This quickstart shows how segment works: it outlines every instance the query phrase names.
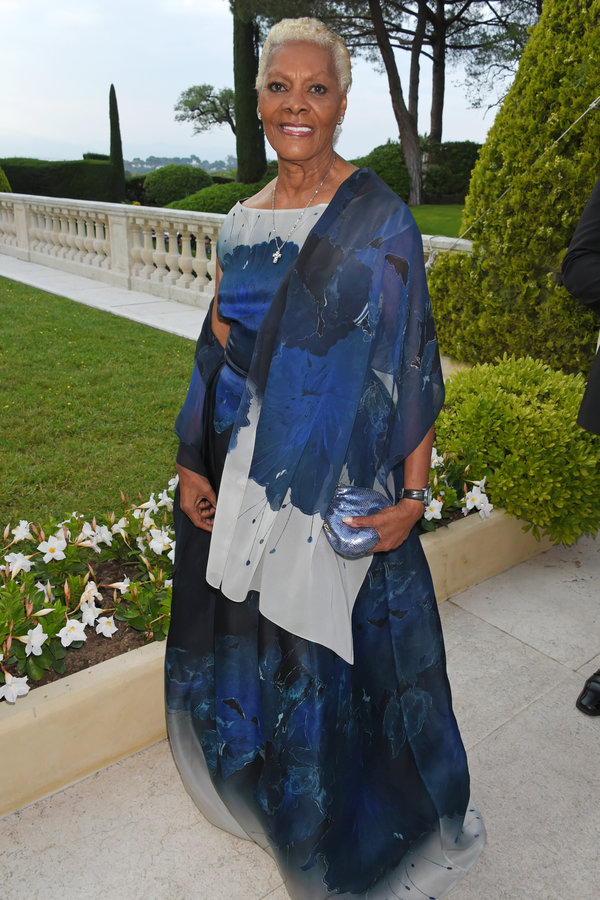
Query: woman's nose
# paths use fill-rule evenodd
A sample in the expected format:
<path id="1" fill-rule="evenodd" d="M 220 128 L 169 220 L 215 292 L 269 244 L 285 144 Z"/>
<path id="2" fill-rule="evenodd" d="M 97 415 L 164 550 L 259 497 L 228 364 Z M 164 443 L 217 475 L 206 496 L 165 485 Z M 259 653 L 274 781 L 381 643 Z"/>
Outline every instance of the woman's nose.
<path id="1" fill-rule="evenodd" d="M 295 89 L 293 88 L 288 91 L 286 99 L 287 101 L 286 105 L 290 110 L 296 114 L 307 109 L 304 95 L 301 89 Z"/>

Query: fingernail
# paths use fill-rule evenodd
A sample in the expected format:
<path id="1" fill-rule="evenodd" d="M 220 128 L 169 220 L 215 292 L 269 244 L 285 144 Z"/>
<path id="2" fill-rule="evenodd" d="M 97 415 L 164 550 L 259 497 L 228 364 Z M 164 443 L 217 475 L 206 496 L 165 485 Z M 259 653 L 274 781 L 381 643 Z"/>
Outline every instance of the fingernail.
<path id="1" fill-rule="evenodd" d="M 353 519 L 351 518 L 353 517 L 344 517 L 340 520 L 345 524 L 352 524 Z"/>

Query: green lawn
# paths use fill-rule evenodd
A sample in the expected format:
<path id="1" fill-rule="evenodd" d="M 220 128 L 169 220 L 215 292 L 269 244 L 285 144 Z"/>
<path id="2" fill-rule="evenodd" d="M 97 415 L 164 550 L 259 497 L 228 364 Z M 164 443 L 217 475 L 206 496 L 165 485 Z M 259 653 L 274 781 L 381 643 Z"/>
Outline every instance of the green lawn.
<path id="1" fill-rule="evenodd" d="M 0 433 L 3 437 L 0 458 L 0 528 L 21 518 L 35 520 L 53 515 L 63 518 L 74 510 L 89 515 L 120 508 L 120 490 L 134 498 L 140 490 L 146 500 L 151 491 L 161 491 L 175 472 L 176 439 L 172 425 L 184 398 L 193 364 L 193 346 L 191 342 L 0 277 L 0 308 L 4 332 L 0 348 Z"/>
<path id="2" fill-rule="evenodd" d="M 416 207 L 411 207 L 411 211 L 422 234 L 433 235 L 440 235 L 457 238 L 460 234 L 460 226 L 464 205 L 423 205 Z"/>

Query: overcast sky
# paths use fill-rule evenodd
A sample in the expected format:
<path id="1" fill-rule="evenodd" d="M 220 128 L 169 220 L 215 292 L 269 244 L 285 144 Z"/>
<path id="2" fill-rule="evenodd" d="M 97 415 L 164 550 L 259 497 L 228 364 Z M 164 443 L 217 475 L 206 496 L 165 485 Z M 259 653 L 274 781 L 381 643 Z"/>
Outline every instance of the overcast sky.
<path id="1" fill-rule="evenodd" d="M 200 135 L 192 135 L 192 124 L 175 122 L 173 108 L 181 92 L 192 84 L 209 83 L 219 88 L 232 85 L 232 23 L 227 0 L 0 0 L 2 39 L 0 61 L 0 157 L 23 156 L 51 159 L 77 159 L 86 151 L 109 152 L 108 94 L 111 82 L 116 85 L 124 158 L 195 155 L 211 161 L 235 152 L 235 140 L 230 130 L 224 126 Z M 398 139 L 385 76 L 374 71 L 371 65 L 358 59 L 354 64 L 354 82 L 338 151 L 348 159 L 364 154 L 389 138 Z M 443 140 L 484 140 L 494 114 L 469 109 L 459 83 L 460 73 L 448 71 Z M 423 67 L 419 132 L 428 132 L 430 89 L 428 65 Z"/>

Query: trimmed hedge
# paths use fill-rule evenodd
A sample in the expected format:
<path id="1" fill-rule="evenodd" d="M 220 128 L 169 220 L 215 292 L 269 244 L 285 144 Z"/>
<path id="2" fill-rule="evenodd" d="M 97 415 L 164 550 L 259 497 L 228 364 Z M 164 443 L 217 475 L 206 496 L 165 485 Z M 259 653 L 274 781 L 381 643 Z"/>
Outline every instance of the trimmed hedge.
<path id="1" fill-rule="evenodd" d="M 366 156 L 351 160 L 353 164 L 360 168 L 369 167 L 397 194 L 403 199 L 407 201 L 410 190 L 410 178 L 402 154 L 400 143 L 389 140 L 386 144 L 378 146 Z"/>
<path id="2" fill-rule="evenodd" d="M 144 190 L 146 202 L 162 207 L 193 194 L 199 190 L 212 184 L 212 178 L 201 168 L 186 165 L 170 164 L 146 174 L 144 184 Z"/>
<path id="3" fill-rule="evenodd" d="M 467 194 L 473 169 L 475 165 L 482 145 L 471 141 L 437 143 L 436 145 L 425 142 L 425 155 L 423 173 L 423 195 L 426 203 L 463 203 Z"/>
<path id="4" fill-rule="evenodd" d="M 495 505 L 530 523 L 535 536 L 545 533 L 555 542 L 572 543 L 583 534 L 594 535 L 600 527 L 600 438 L 577 426 L 576 419 L 585 384 L 582 375 L 564 375 L 537 360 L 504 356 L 496 365 L 484 364 L 453 374 L 447 385 L 445 406 L 436 424 L 436 444 L 453 460 L 470 462 L 469 479 L 486 479 L 486 491 Z"/>
<path id="5" fill-rule="evenodd" d="M 109 162 L 101 160 L 84 160 L 56 162 L 22 158 L 0 159 L 0 165 L 4 170 L 15 193 L 20 193 L 63 198 L 103 201 L 112 201 L 112 167 Z"/>
<path id="6" fill-rule="evenodd" d="M 249 197 L 256 193 L 274 177 L 270 174 L 261 181 L 251 184 L 245 184 L 238 182 L 231 182 L 227 184 L 214 184 L 201 190 L 194 194 L 183 199 L 169 204 L 169 208 L 177 209 L 226 214 L 237 202 Z"/>
<path id="7" fill-rule="evenodd" d="M 11 192 L 11 187 L 8 179 L 5 173 L 0 166 L 0 192 Z"/>
<path id="8" fill-rule="evenodd" d="M 468 236 L 475 242 L 472 257 L 449 253 L 439 258 L 430 273 L 429 281 L 442 350 L 465 362 L 490 361 L 506 352 L 519 356 L 533 356 L 568 372 L 587 371 L 593 359 L 598 326 L 593 314 L 582 307 L 560 286 L 560 263 L 595 181 L 600 165 L 600 116 L 596 110 L 589 113 L 554 147 L 553 143 L 582 115 L 600 92 L 600 0 L 580 4 L 579 0 L 545 0 L 539 23 L 533 28 L 514 82 L 496 118 L 474 170 L 464 212 L 463 227 L 473 226 Z"/>

